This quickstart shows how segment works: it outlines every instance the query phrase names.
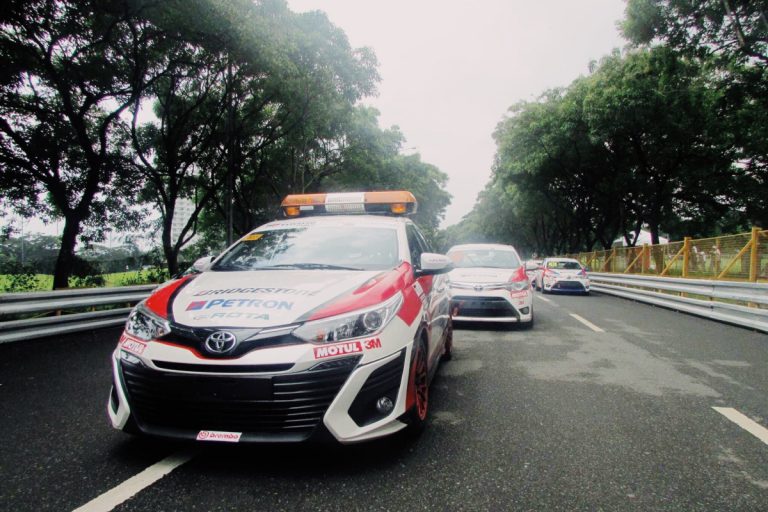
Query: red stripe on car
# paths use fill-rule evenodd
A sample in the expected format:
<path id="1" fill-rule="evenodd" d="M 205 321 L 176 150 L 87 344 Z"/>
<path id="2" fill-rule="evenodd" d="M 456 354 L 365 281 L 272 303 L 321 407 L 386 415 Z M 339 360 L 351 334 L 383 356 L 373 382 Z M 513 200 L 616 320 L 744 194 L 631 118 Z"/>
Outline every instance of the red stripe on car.
<path id="1" fill-rule="evenodd" d="M 379 304 L 390 298 L 399 290 L 410 289 L 413 275 L 410 264 L 404 262 L 393 270 L 377 275 L 349 294 L 343 295 L 313 311 L 307 320 L 315 320 L 338 315 Z"/>
<path id="2" fill-rule="evenodd" d="M 161 317 L 166 319 L 168 318 L 169 302 L 172 296 L 179 288 L 190 280 L 195 275 L 188 275 L 164 285 L 156 290 L 146 301 L 145 304 L 150 310 Z"/>

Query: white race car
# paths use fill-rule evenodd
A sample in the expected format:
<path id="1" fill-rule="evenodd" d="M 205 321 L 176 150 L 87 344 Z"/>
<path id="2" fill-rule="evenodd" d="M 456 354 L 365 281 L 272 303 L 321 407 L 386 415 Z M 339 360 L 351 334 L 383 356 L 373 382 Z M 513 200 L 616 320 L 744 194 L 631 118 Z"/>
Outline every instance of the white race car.
<path id="1" fill-rule="evenodd" d="M 513 246 L 497 244 L 465 244 L 452 247 L 446 254 L 454 263 L 454 270 L 449 273 L 449 285 L 451 293 L 451 308 L 454 321 L 520 323 L 523 327 L 530 328 L 534 324 L 533 294 L 525 268 Z"/>
<path id="2" fill-rule="evenodd" d="M 589 295 L 590 287 L 590 281 L 585 268 L 576 260 L 571 258 L 546 258 L 543 262 L 537 274 L 535 283 L 537 290 L 547 293 L 554 292 L 575 292 Z"/>
<path id="3" fill-rule="evenodd" d="M 107 408 L 113 427 L 129 432 L 205 442 L 292 442 L 331 436 L 343 444 L 369 440 L 397 432 L 409 425 L 418 431 L 427 420 L 430 381 L 441 359 L 451 358 L 452 329 L 446 280 L 452 264 L 446 256 L 432 253 L 417 227 L 402 215 L 414 212 L 417 204 L 410 192 L 368 192 L 364 193 L 292 195 L 283 202 L 286 219 L 271 222 L 251 231 L 218 257 L 199 260 L 194 266 L 199 272 L 166 283 L 133 309 L 113 356 L 113 385 Z"/>

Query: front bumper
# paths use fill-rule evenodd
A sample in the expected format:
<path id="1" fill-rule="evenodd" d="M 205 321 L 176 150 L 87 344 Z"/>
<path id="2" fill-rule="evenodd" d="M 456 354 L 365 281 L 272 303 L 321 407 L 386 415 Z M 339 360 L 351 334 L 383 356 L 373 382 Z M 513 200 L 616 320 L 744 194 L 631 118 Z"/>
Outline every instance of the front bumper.
<path id="1" fill-rule="evenodd" d="M 451 306 L 452 317 L 453 321 L 478 322 L 490 322 L 505 323 L 530 322 L 533 314 L 532 299 L 533 294 L 528 287 L 524 290 L 517 291 L 497 290 L 477 292 L 464 289 L 452 291 Z"/>
<path id="2" fill-rule="evenodd" d="M 323 359 L 306 363 L 286 364 L 287 368 L 273 365 L 244 364 L 251 361 L 234 360 L 212 364 L 167 363 L 153 358 L 149 349 L 142 355 L 120 356 L 124 349 L 119 346 L 113 355 L 113 387 L 107 408 L 113 426 L 118 429 L 156 436 L 186 440 L 215 440 L 200 438 L 204 432 L 235 434 L 240 443 L 279 442 L 300 442 L 330 434 L 340 443 L 354 443 L 393 434 L 407 426 L 399 418 L 405 414 L 412 342 L 387 355 L 371 361 L 368 353 Z M 392 409 L 383 413 L 376 408 L 376 402 L 385 396 L 393 403 Z M 169 354 L 168 346 L 155 347 L 154 354 Z M 302 347 L 285 347 L 272 350 L 297 352 Z"/>
<path id="3" fill-rule="evenodd" d="M 590 279 L 578 279 L 574 278 L 566 279 L 551 278 L 549 279 L 544 279 L 543 284 L 544 290 L 554 292 L 568 292 L 585 293 L 590 291 Z"/>

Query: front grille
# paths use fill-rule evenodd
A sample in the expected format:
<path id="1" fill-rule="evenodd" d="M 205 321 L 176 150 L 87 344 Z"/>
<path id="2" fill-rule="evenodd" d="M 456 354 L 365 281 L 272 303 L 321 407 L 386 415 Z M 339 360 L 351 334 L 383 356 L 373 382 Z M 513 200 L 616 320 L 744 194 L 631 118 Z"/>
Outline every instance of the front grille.
<path id="1" fill-rule="evenodd" d="M 556 289 L 571 290 L 584 290 L 584 286 L 578 281 L 557 281 L 552 287 Z"/>
<path id="2" fill-rule="evenodd" d="M 396 403 L 404 368 L 405 354 L 404 348 L 398 357 L 373 371 L 369 376 L 348 410 L 350 416 L 358 426 L 365 426 L 387 416 L 376 409 L 376 403 L 379 398 L 386 396 Z"/>
<path id="3" fill-rule="evenodd" d="M 137 422 L 144 428 L 177 429 L 187 431 L 212 430 L 232 431 L 259 435 L 282 434 L 304 434 L 307 438 L 322 419 L 327 409 L 352 371 L 352 366 L 333 369 L 267 377 L 186 375 L 154 370 L 141 366 L 122 363 L 121 370 L 127 391 L 129 402 Z"/>
<path id="4" fill-rule="evenodd" d="M 171 332 L 160 338 L 160 341 L 171 343 L 192 348 L 212 359 L 221 358 L 227 359 L 239 357 L 251 351 L 259 349 L 290 345 L 305 344 L 305 341 L 290 334 L 291 329 L 289 325 L 284 329 L 272 329 L 266 332 L 262 329 L 254 328 L 232 328 L 190 327 L 172 323 Z M 238 342 L 234 349 L 223 354 L 209 352 L 205 347 L 205 340 L 211 334 L 220 330 L 231 332 L 237 338 Z"/>
<path id="5" fill-rule="evenodd" d="M 518 317 L 517 313 L 508 301 L 500 297 L 489 297 L 455 296 L 451 302 L 451 310 L 454 312 L 454 316 L 466 317 L 489 318 Z"/>
<path id="6" fill-rule="evenodd" d="M 170 370 L 203 373 L 272 373 L 290 370 L 294 366 L 292 363 L 282 364 L 246 365 L 234 365 L 224 364 L 220 365 L 179 363 L 165 361 L 153 360 L 152 362 L 159 368 Z"/>

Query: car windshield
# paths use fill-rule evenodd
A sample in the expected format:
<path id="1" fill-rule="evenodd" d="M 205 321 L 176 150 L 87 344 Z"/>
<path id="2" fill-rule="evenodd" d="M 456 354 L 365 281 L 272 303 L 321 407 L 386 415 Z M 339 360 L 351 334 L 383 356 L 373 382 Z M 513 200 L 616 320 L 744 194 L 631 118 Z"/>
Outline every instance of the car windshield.
<path id="1" fill-rule="evenodd" d="M 397 235 L 396 230 L 391 228 L 354 227 L 346 226 L 303 226 L 300 228 L 267 230 L 249 234 L 226 253 L 211 269 L 215 271 L 274 270 L 308 269 L 313 270 L 382 270 L 394 267 L 399 262 Z"/>
<path id="2" fill-rule="evenodd" d="M 578 262 L 574 261 L 547 261 L 547 268 L 553 269 L 564 270 L 581 270 L 581 266 Z"/>
<path id="3" fill-rule="evenodd" d="M 451 251 L 448 255 L 453 262 L 455 268 L 470 268 L 474 267 L 505 268 L 514 269 L 521 265 L 520 261 L 514 252 L 506 250 L 484 249 L 467 249 Z"/>

